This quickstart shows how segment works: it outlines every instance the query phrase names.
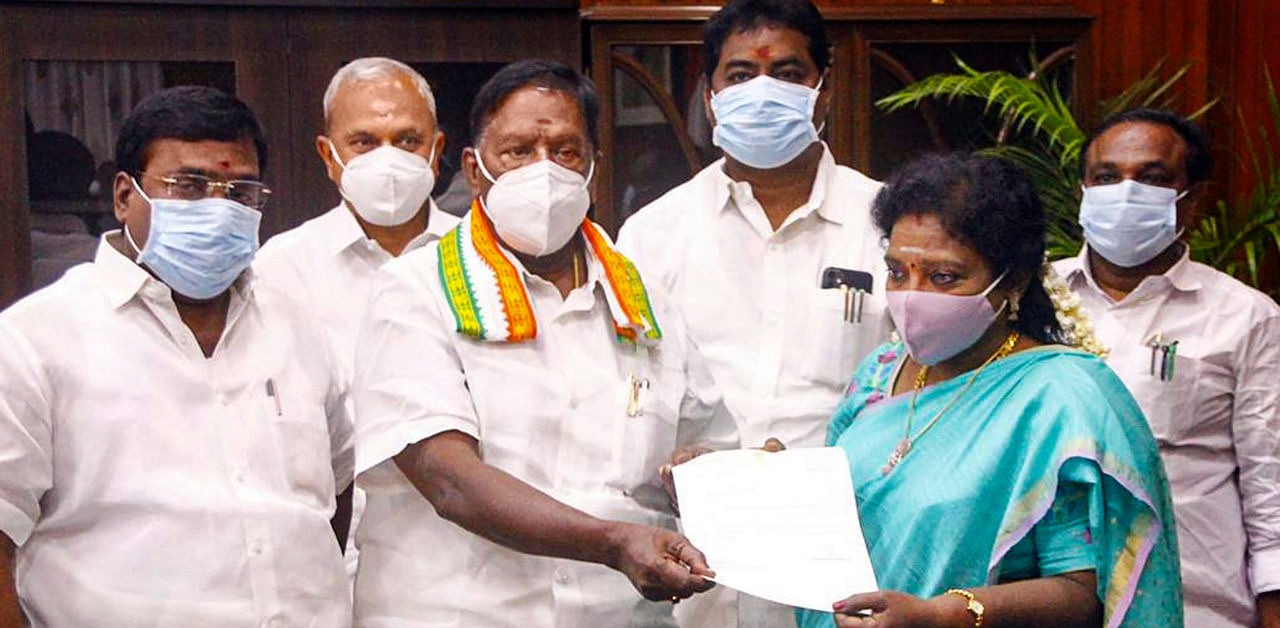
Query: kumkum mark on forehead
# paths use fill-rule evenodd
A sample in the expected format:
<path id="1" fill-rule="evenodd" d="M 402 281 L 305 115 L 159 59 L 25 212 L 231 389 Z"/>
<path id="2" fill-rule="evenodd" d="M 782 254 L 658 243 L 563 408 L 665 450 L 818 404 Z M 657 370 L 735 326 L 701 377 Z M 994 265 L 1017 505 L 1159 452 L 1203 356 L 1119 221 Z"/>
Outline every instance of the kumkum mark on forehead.
<path id="1" fill-rule="evenodd" d="M 757 47 L 754 51 L 754 56 L 758 59 L 764 60 L 769 58 L 771 54 L 771 46 L 767 45 Z"/>

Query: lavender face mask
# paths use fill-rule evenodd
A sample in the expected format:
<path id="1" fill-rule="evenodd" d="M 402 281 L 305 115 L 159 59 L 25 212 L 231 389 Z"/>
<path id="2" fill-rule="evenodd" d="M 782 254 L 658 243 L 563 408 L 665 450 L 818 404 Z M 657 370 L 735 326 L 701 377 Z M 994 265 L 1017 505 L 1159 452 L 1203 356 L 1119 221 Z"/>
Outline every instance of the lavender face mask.
<path id="1" fill-rule="evenodd" d="M 1007 269 L 980 293 L 973 295 L 956 295 L 944 293 L 908 290 L 888 291 L 886 295 L 892 319 L 912 358 L 922 365 L 932 366 L 952 358 L 978 341 L 990 326 L 997 314 L 986 297 L 1007 274 Z"/>

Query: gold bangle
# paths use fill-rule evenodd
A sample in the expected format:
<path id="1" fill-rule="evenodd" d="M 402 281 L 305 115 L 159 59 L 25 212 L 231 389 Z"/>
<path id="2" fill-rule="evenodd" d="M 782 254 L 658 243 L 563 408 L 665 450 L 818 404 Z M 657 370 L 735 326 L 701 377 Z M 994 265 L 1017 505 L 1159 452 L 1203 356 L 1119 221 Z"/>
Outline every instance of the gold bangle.
<path id="1" fill-rule="evenodd" d="M 977 600 L 973 593 L 964 589 L 949 589 L 944 594 L 960 596 L 966 600 L 966 610 L 970 613 L 973 618 L 973 624 L 974 628 L 981 628 L 983 622 L 985 609 L 983 604 Z"/>

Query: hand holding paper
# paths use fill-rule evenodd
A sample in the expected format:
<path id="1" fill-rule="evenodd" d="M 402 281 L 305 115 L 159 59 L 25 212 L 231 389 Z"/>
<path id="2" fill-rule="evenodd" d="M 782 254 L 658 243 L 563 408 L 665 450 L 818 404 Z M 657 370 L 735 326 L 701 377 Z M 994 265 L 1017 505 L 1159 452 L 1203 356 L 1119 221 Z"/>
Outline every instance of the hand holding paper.
<path id="1" fill-rule="evenodd" d="M 770 453 L 758 450 L 734 450 L 706 454 L 673 469 L 685 535 L 704 552 L 709 566 L 716 571 L 716 582 L 755 596 L 798 607 L 829 611 L 832 603 L 855 593 L 874 591 L 877 587 L 859 523 L 847 458 L 839 448 L 817 448 Z"/>

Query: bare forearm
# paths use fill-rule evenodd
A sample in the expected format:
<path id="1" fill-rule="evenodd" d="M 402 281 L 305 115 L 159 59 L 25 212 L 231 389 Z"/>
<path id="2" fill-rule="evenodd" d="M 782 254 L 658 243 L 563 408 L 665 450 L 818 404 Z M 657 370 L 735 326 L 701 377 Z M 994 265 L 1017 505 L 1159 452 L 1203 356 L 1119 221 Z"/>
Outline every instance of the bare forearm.
<path id="1" fill-rule="evenodd" d="M 0 531 L 0 628 L 18 628 L 22 626 L 21 611 L 19 605 L 13 568 L 15 547 L 10 538 Z"/>
<path id="2" fill-rule="evenodd" d="M 1280 591 L 1270 591 L 1257 595 L 1257 609 L 1261 628 L 1280 628 Z"/>
<path id="3" fill-rule="evenodd" d="M 1041 628 L 1048 626 L 1067 628 L 1090 628 L 1100 626 L 1103 614 L 1102 606 L 1096 592 L 1096 575 L 1091 571 L 1035 579 L 970 590 L 985 607 L 983 626 L 987 628 Z M 945 595 L 930 601 L 945 607 L 946 625 L 964 628 L 974 625 L 972 615 L 965 609 L 966 601 L 958 595 Z"/>
<path id="4" fill-rule="evenodd" d="M 519 552 L 611 565 L 615 563 L 613 531 L 618 525 L 591 516 L 558 501 L 505 472 L 483 462 L 474 439 L 458 432 L 447 432 L 410 446 L 395 457 L 397 465 L 442 517 L 474 533 Z"/>

